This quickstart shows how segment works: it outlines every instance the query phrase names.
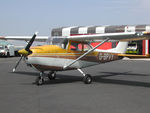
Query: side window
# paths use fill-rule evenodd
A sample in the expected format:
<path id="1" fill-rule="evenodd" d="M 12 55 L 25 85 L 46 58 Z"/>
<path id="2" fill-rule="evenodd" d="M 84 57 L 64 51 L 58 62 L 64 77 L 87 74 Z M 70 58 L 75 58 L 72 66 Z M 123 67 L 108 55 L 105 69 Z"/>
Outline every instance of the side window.
<path id="1" fill-rule="evenodd" d="M 84 44 L 84 46 L 82 47 L 84 47 L 83 51 L 87 51 L 91 49 L 91 48 L 88 44 Z"/>
<path id="2" fill-rule="evenodd" d="M 70 49 L 73 50 L 78 51 L 82 51 L 82 48 L 79 47 L 79 43 L 73 42 L 71 42 L 71 44 Z"/>
<path id="3" fill-rule="evenodd" d="M 87 44 L 81 43 L 71 42 L 70 50 L 81 51 L 89 51 L 87 50 L 91 49 L 89 45 Z"/>

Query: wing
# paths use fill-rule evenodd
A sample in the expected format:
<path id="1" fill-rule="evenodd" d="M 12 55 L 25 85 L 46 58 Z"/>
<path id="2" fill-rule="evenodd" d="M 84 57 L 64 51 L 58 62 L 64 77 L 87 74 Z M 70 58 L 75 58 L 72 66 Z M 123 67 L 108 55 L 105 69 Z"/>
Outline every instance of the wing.
<path id="1" fill-rule="evenodd" d="M 89 41 L 91 42 L 97 40 L 103 40 L 107 38 L 109 38 L 111 40 L 123 41 L 138 40 L 150 39 L 150 32 L 149 32 L 143 31 L 145 32 L 130 32 L 114 33 L 108 33 L 98 34 L 84 35 L 70 36 L 66 37 L 70 40 L 77 41 Z"/>
<path id="2" fill-rule="evenodd" d="M 33 37 L 31 36 L 1 36 L 0 39 L 7 40 L 23 40 L 28 41 Z M 35 40 L 36 41 L 44 42 L 50 37 L 46 36 L 37 36 Z"/>

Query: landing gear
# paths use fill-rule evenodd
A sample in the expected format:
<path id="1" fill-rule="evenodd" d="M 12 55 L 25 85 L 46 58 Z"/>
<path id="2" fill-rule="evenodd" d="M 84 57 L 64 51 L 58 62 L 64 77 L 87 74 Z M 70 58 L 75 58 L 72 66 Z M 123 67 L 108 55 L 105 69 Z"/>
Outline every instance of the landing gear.
<path id="1" fill-rule="evenodd" d="M 43 85 L 44 83 L 44 81 L 43 72 L 40 72 L 40 76 L 38 76 L 35 82 L 37 86 L 38 85 L 39 87 L 39 85 Z"/>
<path id="2" fill-rule="evenodd" d="M 83 78 L 83 82 L 86 84 L 91 84 L 92 82 L 92 76 L 90 74 L 86 74 L 80 69 L 77 70 L 84 76 Z"/>
<path id="3" fill-rule="evenodd" d="M 81 69 L 77 69 L 84 77 L 83 78 L 83 82 L 86 84 L 91 84 L 92 82 L 92 76 L 89 74 L 85 74 Z M 44 72 L 40 72 L 40 76 L 38 76 L 35 82 L 37 86 L 38 85 L 39 87 L 39 85 L 43 85 L 44 83 L 44 79 L 45 75 L 44 77 Z M 54 80 L 56 77 L 56 72 L 55 71 L 51 71 L 50 73 L 49 71 L 47 78 L 48 76 L 49 80 Z"/>
<path id="4" fill-rule="evenodd" d="M 56 77 L 56 72 L 54 71 L 52 71 L 48 73 L 48 76 L 49 80 L 54 80 Z"/>
<path id="5" fill-rule="evenodd" d="M 86 74 L 83 79 L 83 82 L 86 84 L 91 84 L 92 80 L 92 79 L 91 75 L 87 74 Z"/>
<path id="6" fill-rule="evenodd" d="M 39 85 L 43 85 L 45 81 L 44 82 L 44 78 L 47 76 L 44 76 L 44 72 L 40 72 L 40 75 L 36 78 L 35 82 L 37 86 L 38 85 L 39 87 Z M 49 71 L 47 78 L 48 76 L 49 80 L 54 80 L 56 77 L 56 72 L 55 71 L 51 71 L 50 73 Z"/>

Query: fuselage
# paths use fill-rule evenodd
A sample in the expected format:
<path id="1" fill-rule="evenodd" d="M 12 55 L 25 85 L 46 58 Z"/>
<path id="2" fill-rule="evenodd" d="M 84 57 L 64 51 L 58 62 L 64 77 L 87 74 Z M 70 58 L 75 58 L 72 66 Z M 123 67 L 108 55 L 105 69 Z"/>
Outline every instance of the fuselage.
<path id="1" fill-rule="evenodd" d="M 71 62 L 72 62 L 85 53 L 87 51 L 78 51 L 66 49 L 64 49 L 56 45 L 43 45 L 45 46 L 41 46 L 33 47 L 31 48 L 32 54 L 29 55 L 27 59 L 27 62 L 31 64 L 37 69 L 40 71 L 63 71 L 64 69 L 63 67 Z M 108 62 L 121 59 L 116 53 L 112 53 L 100 52 L 93 51 L 95 52 L 90 53 L 69 67 L 68 70 L 74 69 L 83 68 Z"/>
<path id="2" fill-rule="evenodd" d="M 55 45 L 48 45 L 33 47 L 30 49 L 32 52 L 33 53 L 28 56 L 27 62 L 31 64 L 37 69 L 41 71 L 47 71 L 51 70 L 56 71 L 60 71 L 64 70 L 64 67 L 72 62 L 82 55 L 87 52 L 85 48 L 83 48 L 85 46 L 82 42 L 86 42 L 84 38 L 83 39 L 77 40 L 71 40 L 74 41 L 80 41 L 81 43 L 82 44 L 78 44 L 78 42 L 69 42 L 65 40 L 62 42 L 63 46 L 63 47 Z M 52 30 L 52 37 L 59 37 L 57 36 L 64 37 L 80 35 L 84 35 L 87 36 L 93 34 L 99 34 L 120 33 L 135 32 L 150 31 L 150 25 L 134 25 L 136 26 L 130 25 L 132 26 L 126 25 L 123 25 L 119 26 L 101 26 L 81 27 L 77 27 L 57 28 Z M 67 69 L 74 69 L 83 68 L 95 65 L 112 61 L 121 59 L 122 58 L 118 56 L 118 53 L 101 51 L 93 51 L 86 55 L 82 58 L 68 67 Z M 79 48 L 71 48 L 71 44 L 75 47 L 79 45 L 82 46 L 82 50 L 81 48 L 79 51 Z M 117 39 L 121 39 L 121 38 L 120 34 L 118 37 L 120 37 Z M 93 37 L 90 37 L 90 40 L 93 40 Z M 132 39 L 135 35 L 134 33 L 133 35 Z M 127 37 L 125 38 L 128 38 L 128 34 Z M 123 35 L 122 35 L 122 36 L 126 37 Z M 102 39 L 104 38 L 102 37 L 101 37 Z M 56 42 L 57 44 L 57 39 Z"/>

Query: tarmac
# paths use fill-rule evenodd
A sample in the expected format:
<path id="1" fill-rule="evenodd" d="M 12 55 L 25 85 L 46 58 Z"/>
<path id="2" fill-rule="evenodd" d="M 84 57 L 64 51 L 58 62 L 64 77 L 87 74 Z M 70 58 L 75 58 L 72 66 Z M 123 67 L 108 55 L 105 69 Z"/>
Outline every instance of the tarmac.
<path id="1" fill-rule="evenodd" d="M 11 58 L 0 58 L 0 113 L 149 113 L 150 111 L 150 61 L 146 61 L 128 60 L 129 59 L 112 62 L 91 67 L 83 69 L 83 71 L 93 76 L 93 80 L 92 84 L 85 85 L 82 81 L 82 75 L 76 70 L 72 71 L 58 72 L 56 80 L 51 81 L 47 80 L 45 84 L 41 86 L 36 86 L 34 82 L 39 73 L 31 68 L 26 66 L 23 60 L 14 74 L 12 70 L 16 62 L 20 59 L 17 57 L 13 57 Z"/>

